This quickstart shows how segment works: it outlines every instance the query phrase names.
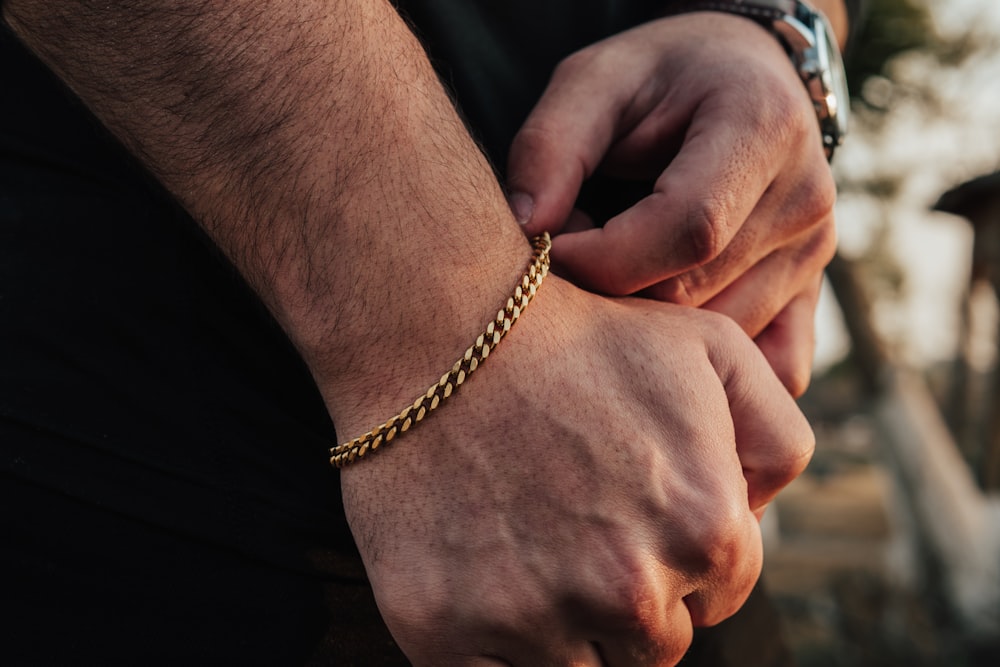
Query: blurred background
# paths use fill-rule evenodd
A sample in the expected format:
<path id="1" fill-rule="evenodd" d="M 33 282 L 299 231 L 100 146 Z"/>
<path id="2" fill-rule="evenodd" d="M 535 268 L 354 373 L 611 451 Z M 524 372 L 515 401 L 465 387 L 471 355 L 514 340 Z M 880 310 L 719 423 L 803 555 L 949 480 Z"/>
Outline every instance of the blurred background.
<path id="1" fill-rule="evenodd" d="M 837 211 L 840 248 L 828 272 L 818 316 L 816 374 L 802 405 L 817 431 L 818 451 L 807 472 L 784 492 L 766 518 L 765 576 L 800 666 L 887 665 L 1000 666 L 1000 381 L 997 376 L 1000 275 L 1000 3 L 995 0 L 868 0 L 868 18 L 846 59 L 853 96 L 851 135 L 834 160 L 840 195 Z"/>

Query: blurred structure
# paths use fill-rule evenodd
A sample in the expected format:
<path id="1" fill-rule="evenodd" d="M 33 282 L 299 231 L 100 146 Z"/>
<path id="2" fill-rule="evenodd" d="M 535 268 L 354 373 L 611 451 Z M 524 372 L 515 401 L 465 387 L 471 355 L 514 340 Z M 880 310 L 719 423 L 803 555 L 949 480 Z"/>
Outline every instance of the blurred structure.
<path id="1" fill-rule="evenodd" d="M 988 377 L 983 391 L 978 391 L 983 383 L 978 382 L 969 359 L 971 343 L 973 312 L 972 297 L 978 287 L 989 286 L 996 298 L 1000 298 L 1000 171 L 968 181 L 944 193 L 933 206 L 933 210 L 960 216 L 970 223 L 974 231 L 969 285 L 960 305 L 962 315 L 959 347 L 947 402 L 947 418 L 967 460 L 985 491 L 1000 491 L 1000 375 L 994 367 Z M 997 348 L 1000 352 L 1000 332 L 996 333 Z"/>

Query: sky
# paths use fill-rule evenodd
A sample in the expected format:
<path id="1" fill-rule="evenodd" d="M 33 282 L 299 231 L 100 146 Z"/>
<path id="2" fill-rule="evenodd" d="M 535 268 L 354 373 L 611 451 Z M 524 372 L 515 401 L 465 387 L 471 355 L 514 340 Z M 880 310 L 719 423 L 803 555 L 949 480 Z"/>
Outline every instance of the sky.
<path id="1" fill-rule="evenodd" d="M 898 362 L 919 367 L 952 358 L 956 351 L 959 298 L 967 282 L 968 261 L 972 240 L 971 227 L 961 219 L 928 210 L 940 194 L 965 180 L 1000 169 L 1000 3 L 995 0 L 927 0 L 938 30 L 945 37 L 973 39 L 984 46 L 958 68 L 947 67 L 924 55 L 905 55 L 893 64 L 894 78 L 906 84 L 929 87 L 939 99 L 937 106 L 907 94 L 895 94 L 885 122 L 875 131 L 856 113 L 850 136 L 835 158 L 835 173 L 841 182 L 894 177 L 902 182 L 898 194 L 889 200 L 847 190 L 842 193 L 836 210 L 841 253 L 850 258 L 862 258 L 882 233 L 905 279 L 898 298 L 878 298 L 875 316 L 877 327 L 892 346 Z M 817 315 L 817 371 L 842 358 L 847 348 L 838 308 L 826 286 Z M 989 341 L 996 309 L 990 298 L 980 298 L 979 320 Z M 992 362 L 993 345 L 978 343 L 982 364 Z"/>

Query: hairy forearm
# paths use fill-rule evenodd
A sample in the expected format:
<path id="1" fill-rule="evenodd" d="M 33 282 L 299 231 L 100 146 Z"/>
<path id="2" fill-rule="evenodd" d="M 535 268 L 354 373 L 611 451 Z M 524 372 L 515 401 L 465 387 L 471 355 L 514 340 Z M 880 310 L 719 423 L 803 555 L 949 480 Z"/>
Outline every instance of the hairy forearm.
<path id="1" fill-rule="evenodd" d="M 4 12 L 10 24 L 174 193 L 242 271 L 281 322 L 330 393 L 395 403 L 447 368 L 495 309 L 522 269 L 528 251 L 489 168 L 464 129 L 419 46 L 390 5 L 382 0 L 250 0 L 121 0 L 114 2 L 9 0 Z M 376 382 L 387 365 L 394 375 L 425 378 L 399 395 L 382 386 L 379 398 L 352 391 L 366 379 Z M 396 365 L 396 355 L 406 355 L 409 367 Z"/>

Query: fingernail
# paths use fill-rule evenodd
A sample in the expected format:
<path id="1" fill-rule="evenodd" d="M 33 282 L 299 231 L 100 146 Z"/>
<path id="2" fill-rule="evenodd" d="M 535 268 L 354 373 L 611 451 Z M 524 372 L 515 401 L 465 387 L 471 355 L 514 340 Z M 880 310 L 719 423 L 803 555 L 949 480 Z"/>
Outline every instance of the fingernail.
<path id="1" fill-rule="evenodd" d="M 525 226 L 530 220 L 534 206 L 533 200 L 530 195 L 522 192 L 515 192 L 510 195 L 509 200 L 509 204 L 518 223 Z"/>

